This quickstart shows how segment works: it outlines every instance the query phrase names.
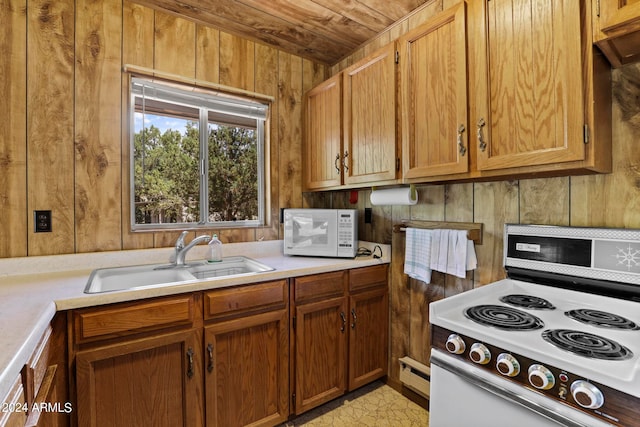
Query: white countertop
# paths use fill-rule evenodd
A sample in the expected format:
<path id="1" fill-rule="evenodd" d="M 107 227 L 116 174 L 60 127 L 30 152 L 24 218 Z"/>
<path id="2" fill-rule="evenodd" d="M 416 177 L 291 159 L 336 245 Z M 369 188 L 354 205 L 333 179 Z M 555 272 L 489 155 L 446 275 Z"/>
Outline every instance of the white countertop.
<path id="1" fill-rule="evenodd" d="M 274 268 L 272 271 L 236 277 L 224 277 L 202 281 L 192 281 L 153 287 L 85 295 L 84 290 L 91 271 L 97 268 L 146 264 L 167 263 L 173 252 L 173 248 L 34 257 L 0 259 L 0 353 L 0 398 L 6 396 L 16 378 L 36 347 L 39 340 L 57 311 L 198 291 L 347 269 L 390 263 L 391 249 L 389 245 L 380 245 L 383 255 L 379 260 L 369 256 L 352 259 L 336 258 L 319 258 L 284 256 L 282 252 L 282 241 L 225 244 L 222 252 L 225 257 L 243 255 L 257 260 Z M 188 260 L 204 259 L 207 245 L 200 245 L 192 249 L 188 255 Z M 372 249 L 376 243 L 360 242 L 360 246 Z"/>

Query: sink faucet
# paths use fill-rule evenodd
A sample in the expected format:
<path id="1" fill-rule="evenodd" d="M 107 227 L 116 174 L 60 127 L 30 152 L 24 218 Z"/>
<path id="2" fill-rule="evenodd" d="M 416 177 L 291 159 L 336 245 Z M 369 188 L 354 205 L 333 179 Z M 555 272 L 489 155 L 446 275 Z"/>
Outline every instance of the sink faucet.
<path id="1" fill-rule="evenodd" d="M 202 242 L 207 242 L 212 238 L 207 235 L 202 235 L 195 238 L 187 245 L 185 246 L 184 239 L 188 233 L 188 231 L 183 231 L 177 240 L 175 246 L 175 266 L 185 266 L 185 257 L 188 251 L 196 245 Z"/>

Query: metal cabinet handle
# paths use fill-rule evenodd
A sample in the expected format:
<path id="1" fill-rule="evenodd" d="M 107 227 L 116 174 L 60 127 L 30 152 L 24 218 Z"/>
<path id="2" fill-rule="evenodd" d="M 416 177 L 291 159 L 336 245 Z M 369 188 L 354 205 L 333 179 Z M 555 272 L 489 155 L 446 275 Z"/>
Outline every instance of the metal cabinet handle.
<path id="1" fill-rule="evenodd" d="M 214 367 L 213 364 L 213 346 L 210 342 L 207 347 L 208 357 L 208 361 L 207 370 L 210 374 L 212 372 Z"/>
<path id="2" fill-rule="evenodd" d="M 483 133 L 483 129 L 482 129 L 486 124 L 485 120 L 482 118 L 480 118 L 477 124 L 477 136 L 480 150 L 484 152 L 487 148 L 487 144 L 484 138 Z"/>
<path id="3" fill-rule="evenodd" d="M 340 331 L 344 333 L 346 326 L 346 317 L 344 312 L 341 312 L 340 314 L 342 321 L 342 323 Z"/>
<path id="4" fill-rule="evenodd" d="M 355 308 L 352 308 L 351 313 L 353 320 L 353 322 L 351 324 L 351 328 L 354 329 L 355 329 L 357 318 L 355 310 Z"/>
<path id="5" fill-rule="evenodd" d="M 334 164 L 336 170 L 339 175 L 340 173 L 340 165 L 339 167 L 340 154 L 337 154 L 335 159 Z"/>
<path id="6" fill-rule="evenodd" d="M 348 172 L 349 168 L 347 164 L 347 159 L 349 155 L 348 151 L 345 151 L 342 162 L 343 170 L 344 168 L 345 172 Z"/>
<path id="7" fill-rule="evenodd" d="M 466 129 L 464 125 L 465 124 L 460 124 L 460 125 L 457 131 L 457 144 L 459 148 L 459 152 L 461 156 L 465 155 L 467 150 L 463 142 L 463 133 L 464 133 Z"/>
<path id="8" fill-rule="evenodd" d="M 193 365 L 193 360 L 194 352 L 192 348 L 189 348 L 187 352 L 186 351 L 187 363 L 187 374 L 188 378 L 192 378 L 194 374 Z"/>

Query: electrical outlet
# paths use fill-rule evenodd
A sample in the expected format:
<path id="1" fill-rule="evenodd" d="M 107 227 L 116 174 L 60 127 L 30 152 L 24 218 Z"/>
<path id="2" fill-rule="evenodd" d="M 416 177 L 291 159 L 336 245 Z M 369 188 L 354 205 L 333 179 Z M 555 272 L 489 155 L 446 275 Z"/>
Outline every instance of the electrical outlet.
<path id="1" fill-rule="evenodd" d="M 364 220 L 365 224 L 371 224 L 372 222 L 372 208 L 365 208 L 364 216 Z"/>
<path id="2" fill-rule="evenodd" d="M 34 210 L 34 233 L 45 232 L 52 232 L 52 215 L 51 210 Z"/>

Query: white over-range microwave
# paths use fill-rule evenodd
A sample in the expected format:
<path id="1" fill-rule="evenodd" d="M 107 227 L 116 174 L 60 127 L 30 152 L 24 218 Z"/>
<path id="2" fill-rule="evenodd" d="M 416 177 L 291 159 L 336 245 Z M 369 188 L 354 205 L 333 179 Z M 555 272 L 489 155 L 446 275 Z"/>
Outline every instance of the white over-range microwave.
<path id="1" fill-rule="evenodd" d="M 352 258 L 356 256 L 358 243 L 358 227 L 357 210 L 353 209 L 285 209 L 283 214 L 284 228 L 284 255 L 294 255 L 328 257 L 339 257 Z"/>

